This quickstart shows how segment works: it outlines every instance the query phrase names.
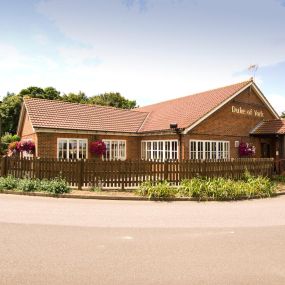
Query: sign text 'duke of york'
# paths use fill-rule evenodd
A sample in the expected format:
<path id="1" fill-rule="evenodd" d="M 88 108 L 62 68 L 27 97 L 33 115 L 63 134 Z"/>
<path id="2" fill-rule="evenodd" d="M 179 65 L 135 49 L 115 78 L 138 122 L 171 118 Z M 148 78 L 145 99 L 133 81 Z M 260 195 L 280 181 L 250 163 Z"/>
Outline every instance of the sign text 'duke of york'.
<path id="1" fill-rule="evenodd" d="M 232 113 L 236 113 L 237 114 L 253 116 L 258 117 L 264 117 L 264 115 L 263 111 L 261 111 L 253 109 L 245 109 L 241 107 L 238 107 L 232 106 L 231 111 L 232 109 Z"/>

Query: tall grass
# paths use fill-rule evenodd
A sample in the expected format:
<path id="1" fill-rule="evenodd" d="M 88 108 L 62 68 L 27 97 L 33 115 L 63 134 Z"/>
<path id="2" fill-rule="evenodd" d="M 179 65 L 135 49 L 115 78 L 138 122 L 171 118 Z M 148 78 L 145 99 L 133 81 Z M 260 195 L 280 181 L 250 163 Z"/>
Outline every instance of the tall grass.
<path id="1" fill-rule="evenodd" d="M 155 184 L 148 182 L 142 183 L 137 192 L 139 195 L 147 197 L 150 199 L 161 199 L 177 197 L 195 198 L 199 200 L 234 200 L 243 198 L 262 197 L 270 197 L 276 192 L 276 184 L 268 178 L 259 176 L 255 177 L 249 174 L 249 172 L 245 172 L 243 179 L 239 180 L 226 179 L 221 177 L 213 178 L 194 178 L 190 180 L 183 180 L 178 188 L 170 186 L 169 183 L 165 181 Z"/>

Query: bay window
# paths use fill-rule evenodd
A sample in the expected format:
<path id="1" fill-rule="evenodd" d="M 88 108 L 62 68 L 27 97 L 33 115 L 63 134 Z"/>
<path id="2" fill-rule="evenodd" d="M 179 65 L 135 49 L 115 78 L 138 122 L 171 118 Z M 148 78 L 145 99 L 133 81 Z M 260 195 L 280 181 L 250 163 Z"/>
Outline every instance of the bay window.
<path id="1" fill-rule="evenodd" d="M 176 140 L 154 140 L 152 141 L 142 141 L 141 144 L 141 158 L 144 159 L 154 159 L 158 160 L 163 161 L 167 159 L 172 160 L 170 159 L 174 160 L 178 159 L 178 141 Z"/>
<path id="2" fill-rule="evenodd" d="M 106 154 L 102 157 L 105 159 L 110 160 L 114 160 L 116 159 L 121 160 L 125 160 L 126 158 L 126 141 L 124 140 L 103 140 L 106 146 Z"/>
<path id="3" fill-rule="evenodd" d="M 88 154 L 87 141 L 87 139 L 75 139 L 73 138 L 69 139 L 63 138 L 59 138 L 57 142 L 57 157 L 63 159 L 86 159 Z"/>
<path id="4" fill-rule="evenodd" d="M 190 140 L 189 145 L 190 149 L 189 154 L 189 158 L 192 159 L 226 159 L 230 158 L 229 150 L 230 148 L 230 142 L 228 141 L 219 141 L 197 140 Z"/>

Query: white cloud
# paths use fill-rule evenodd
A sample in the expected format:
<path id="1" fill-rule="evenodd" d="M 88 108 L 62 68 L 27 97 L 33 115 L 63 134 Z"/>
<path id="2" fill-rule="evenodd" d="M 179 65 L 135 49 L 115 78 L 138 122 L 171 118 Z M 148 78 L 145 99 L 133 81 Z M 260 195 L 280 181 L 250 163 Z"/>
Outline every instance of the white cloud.
<path id="1" fill-rule="evenodd" d="M 15 70 L 19 66 L 27 69 L 21 76 L 13 75 L 13 79 L 8 78 L 0 88 L 23 88 L 31 84 L 43 86 L 51 85 L 65 92 L 82 90 L 91 95 L 107 91 L 118 91 L 128 98 L 136 99 L 140 105 L 170 98 L 178 97 L 250 78 L 249 74 L 236 75 L 239 71 L 244 70 L 252 63 L 258 63 L 261 67 L 285 60 L 285 41 L 281 40 L 285 23 L 285 9 L 280 9 L 279 2 L 254 0 L 250 2 L 243 0 L 238 2 L 221 0 L 215 1 L 196 1 L 150 0 L 141 2 L 137 0 L 113 0 L 103 1 L 73 0 L 44 0 L 38 6 L 38 11 L 49 19 L 62 35 L 62 38 L 69 39 L 78 44 L 55 45 L 57 58 L 44 54 L 40 56 L 29 56 L 22 54 L 16 49 L 9 49 L 12 66 Z M 43 46 L 49 42 L 43 34 L 39 34 L 34 37 Z M 273 20 L 269 22 L 264 20 L 269 13 Z M 257 82 L 262 83 L 265 79 L 257 77 Z M 5 66 L 10 60 L 5 59 Z"/>
<path id="2" fill-rule="evenodd" d="M 281 9 L 278 3 L 267 1 L 241 1 L 245 3 L 229 1 L 158 1 L 150 0 L 143 3 L 139 1 L 125 1 L 123 6 L 121 1 L 69 1 L 65 0 L 59 1 L 52 0 L 41 2 L 38 8 L 40 12 L 50 19 L 66 37 L 89 46 L 90 50 L 83 48 L 68 48 L 60 49 L 60 53 L 66 62 L 78 66 L 77 71 L 67 72 L 71 76 L 76 76 L 68 86 L 79 86 L 88 92 L 98 92 L 110 90 L 118 90 L 128 97 L 137 99 L 140 104 L 186 95 L 193 92 L 231 83 L 249 78 L 249 74 L 236 76 L 236 72 L 244 70 L 252 63 L 258 63 L 261 67 L 279 62 L 285 59 L 285 42 L 276 45 L 276 41 L 283 33 L 285 10 Z M 91 69 L 84 66 L 84 62 L 91 58 L 100 59 L 101 64 Z M 269 12 L 275 20 L 269 24 L 264 19 Z M 140 9 L 135 9 L 142 4 L 148 8 L 142 13 Z M 92 72 L 92 82 L 86 82 L 91 76 L 83 72 Z M 70 11 L 62 14 L 63 10 Z"/>
<path id="3" fill-rule="evenodd" d="M 17 69 L 27 67 L 29 62 L 28 63 L 28 58 L 23 54 L 19 52 L 19 50 L 15 47 L 14 46 L 5 44 L 0 42 L 0 70 L 5 72 L 13 70 L 17 68 Z"/>
<path id="4" fill-rule="evenodd" d="M 280 114 L 285 111 L 285 97 L 279 94 L 267 94 L 266 96 L 269 101 L 275 110 Z"/>

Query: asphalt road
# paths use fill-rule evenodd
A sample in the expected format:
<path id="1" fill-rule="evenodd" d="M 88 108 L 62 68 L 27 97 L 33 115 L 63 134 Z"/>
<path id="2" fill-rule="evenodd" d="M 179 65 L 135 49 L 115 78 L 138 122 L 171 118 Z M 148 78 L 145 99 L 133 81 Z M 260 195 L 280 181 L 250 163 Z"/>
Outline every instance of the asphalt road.
<path id="1" fill-rule="evenodd" d="M 69 284 L 103 284 L 153 284 L 157 285 L 202 284 L 276 284 L 281 285 L 285 284 L 285 197 L 269 199 L 233 202 L 179 202 L 165 203 L 157 202 L 113 201 L 62 199 L 18 196 L 1 194 L 0 199 L 0 284 Z"/>

